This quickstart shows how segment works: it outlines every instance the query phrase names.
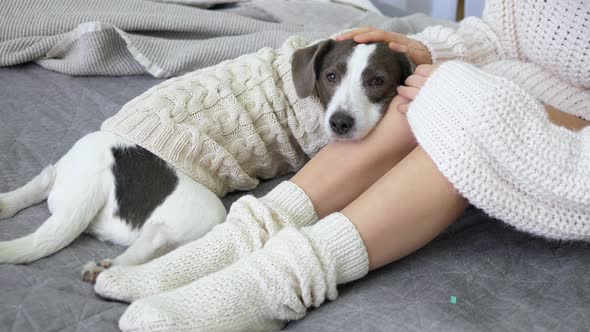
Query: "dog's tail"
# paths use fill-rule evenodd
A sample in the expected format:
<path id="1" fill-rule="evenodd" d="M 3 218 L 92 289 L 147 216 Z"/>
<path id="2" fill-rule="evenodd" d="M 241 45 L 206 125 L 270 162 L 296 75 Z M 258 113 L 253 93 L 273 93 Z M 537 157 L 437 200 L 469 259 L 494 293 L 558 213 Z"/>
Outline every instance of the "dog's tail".
<path id="1" fill-rule="evenodd" d="M 46 200 L 54 184 L 56 173 L 54 166 L 50 165 L 25 185 L 13 191 L 0 194 L 0 219 L 10 218 L 23 209 L 39 203 Z"/>
<path id="2" fill-rule="evenodd" d="M 50 255 L 62 249 L 69 244 L 81 234 L 89 225 L 103 206 L 105 201 L 105 196 L 100 187 L 100 181 L 97 182 L 71 193 L 72 201 L 67 203 L 61 202 L 60 207 L 55 210 L 53 215 L 46 220 L 34 233 L 11 241 L 0 242 L 0 263 L 10 263 L 17 264 L 28 263 Z"/>

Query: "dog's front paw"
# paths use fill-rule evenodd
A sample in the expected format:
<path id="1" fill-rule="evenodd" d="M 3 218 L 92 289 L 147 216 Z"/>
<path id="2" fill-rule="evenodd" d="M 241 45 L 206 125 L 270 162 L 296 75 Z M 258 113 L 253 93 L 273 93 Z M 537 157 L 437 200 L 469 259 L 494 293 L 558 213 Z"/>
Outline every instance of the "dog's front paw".
<path id="1" fill-rule="evenodd" d="M 99 266 L 105 268 L 103 269 L 107 269 L 111 267 L 112 265 L 112 260 L 110 259 L 104 259 L 98 263 Z"/>
<path id="2" fill-rule="evenodd" d="M 105 259 L 98 263 L 94 262 L 89 262 L 83 267 L 81 275 L 83 281 L 88 282 L 94 284 L 99 274 L 110 267 L 112 264 L 112 260 Z"/>

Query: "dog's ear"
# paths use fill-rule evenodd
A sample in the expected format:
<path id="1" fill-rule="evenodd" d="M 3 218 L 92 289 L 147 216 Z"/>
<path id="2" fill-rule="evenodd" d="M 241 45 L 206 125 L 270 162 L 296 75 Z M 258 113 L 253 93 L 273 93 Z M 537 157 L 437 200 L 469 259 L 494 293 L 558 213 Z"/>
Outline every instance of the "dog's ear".
<path id="1" fill-rule="evenodd" d="M 395 52 L 396 56 L 401 67 L 400 85 L 403 85 L 406 79 L 413 74 L 414 71 L 416 66 L 414 64 L 405 53 L 403 53 Z"/>
<path id="2" fill-rule="evenodd" d="M 327 52 L 331 47 L 333 40 L 329 39 L 304 48 L 299 49 L 294 52 L 292 62 L 292 75 L 295 88 L 297 95 L 301 98 L 309 97 L 313 92 L 315 87 L 321 64 L 321 61 Z"/>

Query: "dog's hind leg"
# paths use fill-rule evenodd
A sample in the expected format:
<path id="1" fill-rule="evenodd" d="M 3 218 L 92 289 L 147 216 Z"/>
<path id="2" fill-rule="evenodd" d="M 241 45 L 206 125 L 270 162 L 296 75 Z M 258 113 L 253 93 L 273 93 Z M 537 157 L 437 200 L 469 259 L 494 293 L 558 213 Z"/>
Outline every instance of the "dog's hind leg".
<path id="1" fill-rule="evenodd" d="M 47 199 L 55 181 L 56 171 L 54 166 L 50 165 L 25 185 L 13 191 L 5 193 L 0 193 L 0 219 L 10 218 L 23 209 L 39 203 Z"/>
<path id="2" fill-rule="evenodd" d="M 34 261 L 52 254 L 64 248 L 86 230 L 97 214 L 103 208 L 106 195 L 98 175 L 94 181 L 88 181 L 82 186 L 75 188 L 70 188 L 68 195 L 63 197 L 61 201 L 56 206 L 52 215 L 32 234 L 13 240 L 0 242 L 0 264 L 5 263 L 20 264 Z"/>
<path id="3" fill-rule="evenodd" d="M 140 265 L 165 254 L 170 251 L 176 248 L 178 244 L 169 236 L 164 223 L 149 223 L 144 225 L 140 234 L 136 241 L 122 254 L 113 260 L 105 259 L 97 263 L 91 261 L 85 265 L 82 270 L 82 280 L 93 283 L 101 272 L 113 265 Z"/>

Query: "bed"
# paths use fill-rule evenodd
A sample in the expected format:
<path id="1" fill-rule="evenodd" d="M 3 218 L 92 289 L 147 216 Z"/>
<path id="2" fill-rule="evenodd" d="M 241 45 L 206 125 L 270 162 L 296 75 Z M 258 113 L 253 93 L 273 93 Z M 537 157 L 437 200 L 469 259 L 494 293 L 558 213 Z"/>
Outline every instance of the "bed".
<path id="1" fill-rule="evenodd" d="M 366 278 L 341 287 L 339 298 L 314 310 L 303 320 L 288 324 L 286 331 L 447 331 L 500 330 L 523 331 L 537 330 L 558 331 L 578 331 L 590 329 L 590 251 L 588 244 L 547 241 L 517 231 L 471 207 L 457 222 L 424 248 L 401 260 L 369 274 Z M 11 190 L 25 183 L 47 165 L 56 161 L 83 135 L 97 129 L 103 120 L 117 112 L 124 103 L 162 80 L 149 75 L 117 76 L 72 76 L 43 68 L 32 62 L 0 68 L 0 192 Z M 27 265 L 0 265 L 0 331 L 116 331 L 118 319 L 128 305 L 124 303 L 106 300 L 94 294 L 91 285 L 80 281 L 80 269 L 85 262 L 118 255 L 124 248 L 99 241 L 89 236 L 82 236 L 65 249 L 49 257 Z M 23 211 L 11 219 L 0 221 L 0 240 L 9 240 L 32 232 L 50 215 L 44 203 Z M 264 182 L 252 194 L 260 197 L 287 176 Z M 395 8 L 376 2 L 385 14 L 396 15 L 402 13 Z M 244 193 L 233 193 L 222 199 L 227 207 Z M 236 11 L 238 5 L 215 7 L 229 12 Z M 262 15 L 250 8 L 239 15 Z"/>

